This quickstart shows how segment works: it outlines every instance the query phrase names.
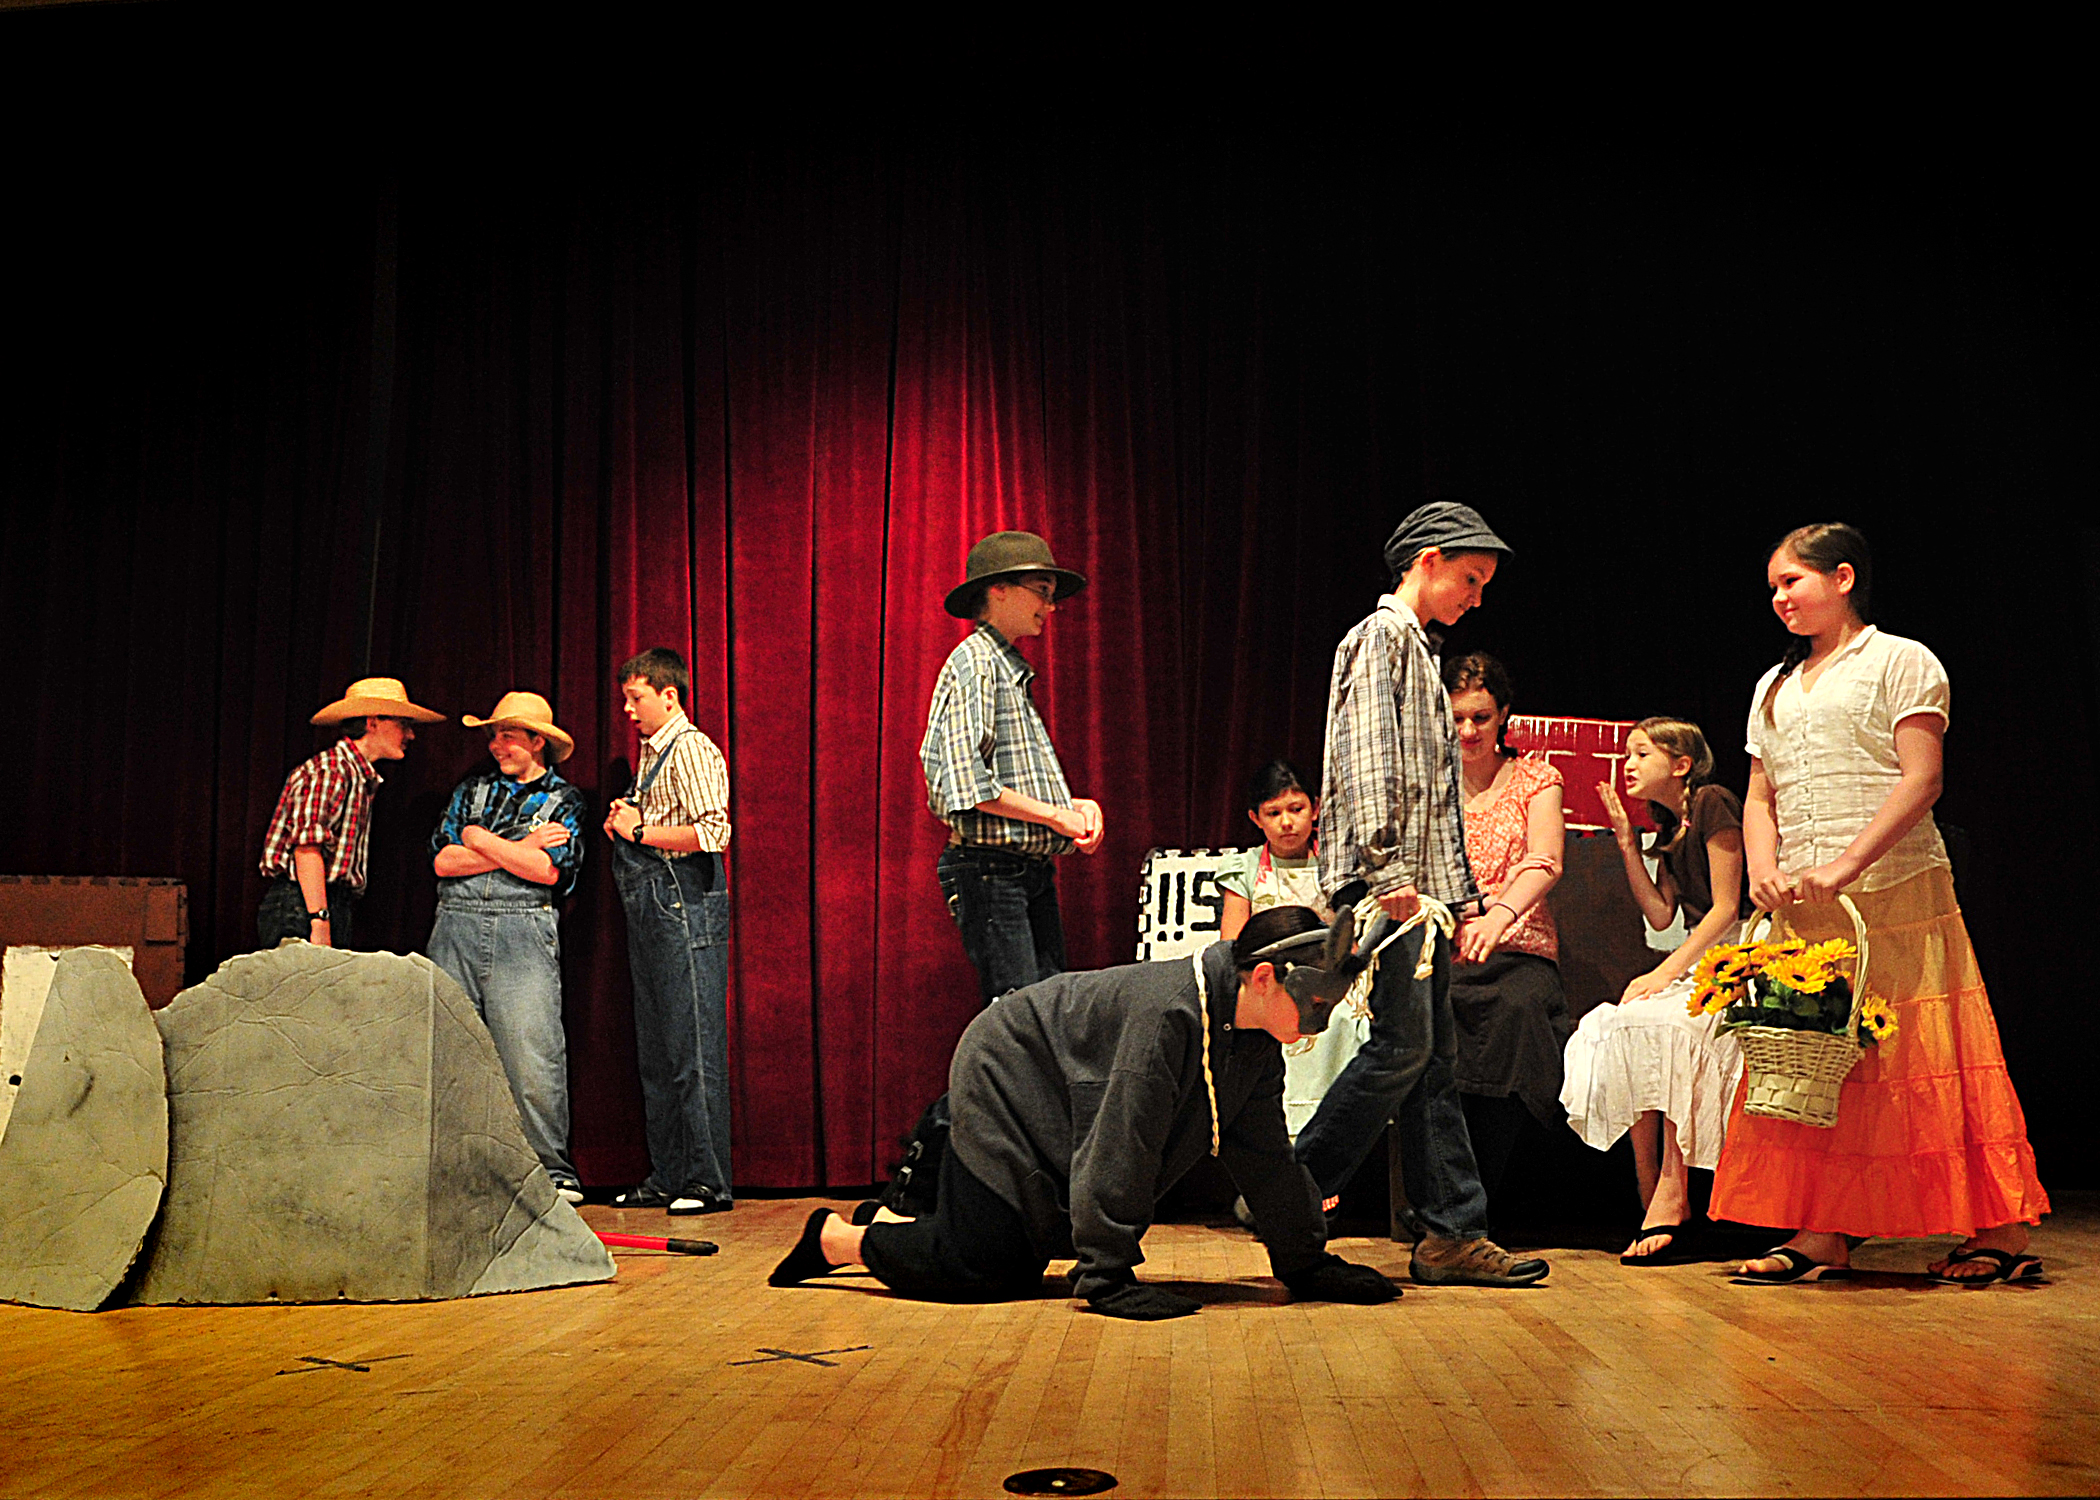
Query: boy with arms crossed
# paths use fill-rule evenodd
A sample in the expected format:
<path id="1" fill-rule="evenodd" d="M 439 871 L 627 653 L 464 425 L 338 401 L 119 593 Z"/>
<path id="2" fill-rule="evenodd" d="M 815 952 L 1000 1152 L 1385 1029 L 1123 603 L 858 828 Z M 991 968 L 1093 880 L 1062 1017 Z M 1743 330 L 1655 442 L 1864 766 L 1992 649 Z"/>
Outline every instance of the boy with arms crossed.
<path id="1" fill-rule="evenodd" d="M 461 781 L 430 841 L 440 900 L 426 954 L 464 989 L 488 1027 L 517 1104 L 526 1138 L 563 1199 L 578 1204 L 584 1195 L 568 1153 L 570 1119 L 556 901 L 572 892 L 583 858 L 584 794 L 550 768 L 573 753 L 573 738 L 554 724 L 547 700 L 534 692 L 505 693 L 491 718 L 462 717 L 468 727 L 485 729 L 494 766 Z"/>

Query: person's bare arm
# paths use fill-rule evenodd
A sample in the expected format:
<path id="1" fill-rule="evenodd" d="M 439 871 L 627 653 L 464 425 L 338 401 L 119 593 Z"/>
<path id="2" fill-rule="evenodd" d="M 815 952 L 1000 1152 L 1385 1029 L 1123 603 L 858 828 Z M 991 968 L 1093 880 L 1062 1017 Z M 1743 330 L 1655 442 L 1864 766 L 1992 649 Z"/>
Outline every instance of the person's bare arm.
<path id="1" fill-rule="evenodd" d="M 1659 931 L 1669 926 L 1674 917 L 1677 903 L 1674 892 L 1665 893 L 1650 876 L 1640 849 L 1638 834 L 1615 788 L 1607 781 L 1597 785 L 1620 854 L 1628 884 L 1650 930 Z"/>
<path id="2" fill-rule="evenodd" d="M 1463 924 L 1457 937 L 1461 959 L 1475 964 L 1485 960 L 1524 913 L 1551 892 L 1561 876 L 1565 831 L 1562 788 L 1552 784 L 1535 793 L 1526 809 L 1526 855 L 1517 872 L 1500 893 L 1490 899 L 1482 915 Z"/>
<path id="3" fill-rule="evenodd" d="M 643 846 L 673 853 L 686 854 L 701 852 L 703 840 L 697 825 L 662 824 L 643 827 Z M 625 797 L 612 800 L 604 826 L 608 836 L 623 841 L 632 841 L 633 830 L 641 823 L 641 814 Z"/>
<path id="4" fill-rule="evenodd" d="M 1759 758 L 1753 757 L 1742 814 L 1743 856 L 1753 902 L 1762 910 L 1775 911 L 1792 898 L 1792 887 L 1778 869 L 1776 809 L 1773 789 Z"/>
<path id="5" fill-rule="evenodd" d="M 1797 876 L 1793 882 L 1794 896 L 1805 903 L 1834 902 L 1841 889 L 1852 883 L 1927 816 L 1942 792 L 1943 738 L 1946 724 L 1936 713 L 1915 713 L 1898 722 L 1894 731 L 1900 779 L 1871 820 L 1837 859 Z"/>
<path id="6" fill-rule="evenodd" d="M 455 843 L 447 845 L 433 857 L 434 874 L 442 878 L 458 878 L 489 872 L 500 867 L 494 859 L 475 852 L 464 845 Z"/>
<path id="7" fill-rule="evenodd" d="M 1102 814 L 1099 804 L 1088 799 L 1075 799 L 1072 808 L 1059 808 L 1011 788 L 1001 788 L 997 797 L 976 805 L 976 811 L 1046 826 L 1072 840 L 1082 853 L 1092 853 L 1099 845 L 1103 831 Z"/>
<path id="8" fill-rule="evenodd" d="M 568 830 L 559 823 L 547 823 L 531 829 L 516 840 L 505 839 L 475 824 L 462 829 L 461 838 L 466 849 L 491 861 L 508 872 L 532 883 L 552 885 L 559 879 L 559 871 L 545 850 L 568 843 Z"/>
<path id="9" fill-rule="evenodd" d="M 1251 916 L 1251 903 L 1248 898 L 1231 891 L 1221 891 L 1220 938 L 1227 941 L 1235 939 Z"/>
<path id="10" fill-rule="evenodd" d="M 1707 839 L 1712 907 L 1681 944 L 1654 969 L 1634 979 L 1622 995 L 1621 1004 L 1654 993 L 1688 973 L 1702 956 L 1736 921 L 1741 897 L 1743 873 L 1742 838 L 1736 829 L 1722 829 Z"/>
<path id="11" fill-rule="evenodd" d="M 294 877 L 308 912 L 324 910 L 327 903 L 326 880 L 326 852 L 323 846 L 316 844 L 300 844 L 293 849 Z M 331 923 L 327 921 L 311 921 L 309 925 L 309 942 L 318 946 L 331 946 Z"/>

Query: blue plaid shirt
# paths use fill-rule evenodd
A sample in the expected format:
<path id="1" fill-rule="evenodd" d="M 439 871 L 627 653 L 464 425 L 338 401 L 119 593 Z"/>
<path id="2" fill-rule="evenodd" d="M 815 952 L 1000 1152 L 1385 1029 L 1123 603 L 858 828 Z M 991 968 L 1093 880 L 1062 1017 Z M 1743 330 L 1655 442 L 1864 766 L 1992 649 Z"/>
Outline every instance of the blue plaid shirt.
<path id="1" fill-rule="evenodd" d="M 952 650 L 937 678 L 920 755 L 932 814 L 950 825 L 962 842 L 1036 855 L 1062 855 L 1073 850 L 1073 841 L 1049 827 L 976 811 L 977 805 L 995 799 L 1004 787 L 1054 806 L 1069 809 L 1072 799 L 1061 765 L 1028 690 L 1035 673 L 1024 657 L 989 624 L 982 622 Z"/>
<path id="2" fill-rule="evenodd" d="M 568 829 L 569 842 L 545 851 L 558 873 L 555 883 L 546 889 L 555 900 L 567 896 L 574 888 L 583 861 L 585 844 L 583 825 L 586 803 L 583 793 L 550 768 L 533 781 L 519 782 L 492 769 L 467 777 L 454 791 L 445 814 L 431 837 L 430 848 L 433 858 L 447 846 L 460 844 L 463 828 L 475 824 L 502 838 L 516 840 L 536 826 L 557 821 Z M 495 872 L 525 888 L 542 889 L 502 870 Z M 449 882 L 440 880 L 441 893 Z"/>

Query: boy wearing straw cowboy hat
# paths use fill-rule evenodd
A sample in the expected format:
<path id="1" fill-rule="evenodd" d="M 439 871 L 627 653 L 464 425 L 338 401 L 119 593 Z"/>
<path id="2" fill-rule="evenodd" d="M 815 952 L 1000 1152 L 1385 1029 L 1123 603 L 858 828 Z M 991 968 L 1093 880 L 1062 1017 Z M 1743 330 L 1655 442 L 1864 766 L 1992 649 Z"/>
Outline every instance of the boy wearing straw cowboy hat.
<path id="1" fill-rule="evenodd" d="M 985 536 L 968 553 L 966 579 L 945 597 L 946 612 L 977 624 L 950 654 L 937 677 L 921 752 L 930 809 L 950 830 L 938 867 L 938 878 L 987 1002 L 1063 970 L 1063 937 L 1052 860 L 1075 849 L 1090 855 L 1100 847 L 1104 823 L 1099 803 L 1072 797 L 1058 757 L 1028 691 L 1035 673 L 1014 642 L 1041 634 L 1056 605 L 1085 587 L 1084 576 L 1057 566 L 1044 539 L 1030 532 L 1008 531 Z"/>
<path id="2" fill-rule="evenodd" d="M 265 837 L 259 870 L 271 882 L 258 912 L 258 941 L 265 950 L 294 937 L 322 946 L 349 947 L 353 908 L 365 889 L 372 807 L 381 778 L 375 762 L 402 759 L 415 736 L 413 724 L 442 722 L 444 715 L 411 703 L 401 680 L 373 676 L 350 684 L 343 697 L 312 715 L 312 724 L 341 726 L 341 739 L 295 768 L 286 779 Z"/>
<path id="3" fill-rule="evenodd" d="M 489 718 L 462 716 L 464 725 L 485 730 L 494 767 L 468 776 L 456 789 L 430 841 L 440 894 L 427 956 L 461 985 L 487 1025 L 517 1103 L 526 1138 L 562 1197 L 574 1204 L 584 1196 L 568 1154 L 569 1112 L 556 902 L 573 889 L 583 858 L 584 794 L 550 768 L 573 753 L 574 739 L 554 723 L 548 700 L 534 692 L 506 692 Z"/>

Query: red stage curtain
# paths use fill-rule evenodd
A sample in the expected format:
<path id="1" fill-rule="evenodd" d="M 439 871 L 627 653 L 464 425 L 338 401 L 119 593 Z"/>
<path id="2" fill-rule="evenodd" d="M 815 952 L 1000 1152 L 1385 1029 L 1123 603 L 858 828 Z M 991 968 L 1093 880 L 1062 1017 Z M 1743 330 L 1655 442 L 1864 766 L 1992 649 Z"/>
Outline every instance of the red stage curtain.
<path id="1" fill-rule="evenodd" d="M 817 139 L 782 148 L 705 148 L 618 170 L 583 152 L 518 167 L 432 155 L 393 181 L 309 161 L 286 173 L 202 172 L 176 149 L 91 164 L 37 153 L 11 187 L 23 229 L 0 246 L 14 302 L 0 404 L 0 626 L 12 723 L 0 869 L 181 876 L 190 884 L 193 979 L 252 942 L 259 841 L 285 770 L 317 746 L 305 718 L 368 666 L 449 713 L 485 713 L 508 687 L 543 690 L 578 744 L 567 770 L 599 806 L 626 787 L 634 750 L 610 668 L 641 645 L 678 646 L 694 664 L 694 717 L 728 752 L 734 784 L 732 1029 L 737 1181 L 753 1188 L 869 1183 L 933 1093 L 976 994 L 932 874 L 942 829 L 926 814 L 916 752 L 934 673 L 963 628 L 939 609 L 974 537 L 1004 526 L 1037 530 L 1092 583 L 1027 650 L 1074 787 L 1106 806 L 1104 851 L 1062 865 L 1072 962 L 1106 965 L 1132 953 L 1137 869 L 1147 847 L 1251 842 L 1237 792 L 1257 762 L 1287 752 L 1315 776 L 1332 647 L 1386 582 L 1377 553 L 1396 516 L 1428 491 L 1475 494 L 1521 551 L 1453 645 L 1504 654 L 1532 712 L 1699 717 L 1739 785 L 1734 735 L 1749 685 L 1779 647 L 1759 589 L 1760 546 L 1785 525 L 1838 508 L 1876 536 L 1884 617 L 1940 649 L 1971 704 L 2038 640 L 2079 659 L 2049 692 L 2059 784 L 2091 780 L 2079 552 L 2045 547 L 2001 613 L 1946 585 L 1950 539 L 1913 521 L 2036 496 L 2046 525 L 2086 520 L 2075 341 L 2057 315 L 2063 267 L 1985 237 L 1985 256 L 1869 202 L 1803 230 L 1794 199 L 1458 162 L 1404 171 L 1387 146 L 1190 130 L 1173 135 Z M 2074 984 L 2065 955 L 2014 940 L 2071 921 L 2074 884 L 2044 879 L 2031 912 L 2021 868 L 2070 869 L 2092 838 L 2089 798 L 2036 821 L 1975 712 L 1950 741 L 1948 817 L 1977 833 L 1972 909 L 2007 1033 L 2038 1129 L 2083 1142 L 2078 1013 L 2019 1013 Z M 577 1163 L 595 1184 L 644 1171 L 622 922 L 599 844 L 563 920 Z M 435 903 L 425 841 L 451 787 L 484 753 L 458 724 L 428 728 L 382 790 L 360 946 L 420 947 Z"/>
<path id="2" fill-rule="evenodd" d="M 168 871 L 192 880 L 193 975 L 252 943 L 256 850 L 283 771 L 316 744 L 302 719 L 360 671 L 363 527 L 376 519 L 379 550 L 372 664 L 447 713 L 484 712 L 510 686 L 546 691 L 578 749 L 565 770 L 600 806 L 626 787 L 635 746 L 609 674 L 634 649 L 668 643 L 693 663 L 693 717 L 728 753 L 734 785 L 732 1029 L 737 1180 L 760 1187 L 876 1181 L 944 1072 L 977 995 L 932 872 L 945 830 L 928 815 L 916 754 L 934 674 L 965 628 L 940 609 L 976 537 L 1001 527 L 1038 530 L 1091 583 L 1027 649 L 1042 671 L 1035 691 L 1076 789 L 1106 807 L 1104 850 L 1063 862 L 1070 959 L 1088 967 L 1131 957 L 1138 865 L 1149 846 L 1241 840 L 1234 792 L 1260 758 L 1290 750 L 1316 771 L 1325 651 L 1380 581 L 1372 541 L 1340 597 L 1311 559 L 1340 544 L 1341 511 L 1298 513 L 1297 434 L 1270 428 L 1278 397 L 1363 409 L 1363 368 L 1267 369 L 1277 286 L 1237 193 L 1197 194 L 1167 225 L 1078 165 L 956 153 L 903 171 L 888 158 L 776 155 L 707 177 L 516 191 L 425 180 L 318 199 L 260 286 L 215 276 L 203 295 L 151 277 L 97 313 L 136 340 L 146 387 L 109 402 L 110 371 L 76 363 L 46 470 L 14 476 L 58 503 L 37 525 L 47 584 L 17 591 L 15 620 L 51 661 L 76 641 L 123 670 L 90 704 L 45 695 L 41 735 L 80 746 L 93 772 L 79 802 L 47 801 L 21 833 L 33 866 Z M 644 1171 L 622 921 L 600 846 L 563 921 L 577 1162 L 589 1181 L 619 1183 Z M 419 948 L 435 901 L 425 842 L 452 781 L 481 762 L 480 737 L 452 725 L 428 728 L 382 790 L 360 947 Z M 377 517 L 364 508 L 375 324 L 374 213 L 398 226 L 388 466 Z M 91 561 L 87 587 L 66 582 L 72 541 L 98 533 L 123 576 Z M 178 375 L 185 350 L 205 351 L 204 389 Z"/>

